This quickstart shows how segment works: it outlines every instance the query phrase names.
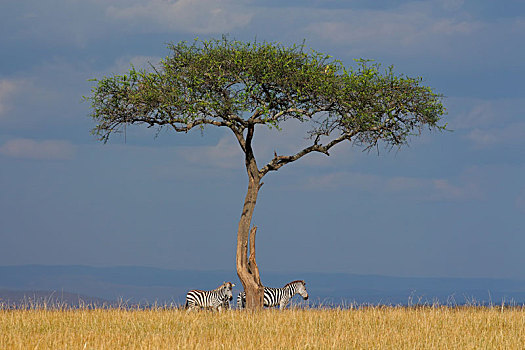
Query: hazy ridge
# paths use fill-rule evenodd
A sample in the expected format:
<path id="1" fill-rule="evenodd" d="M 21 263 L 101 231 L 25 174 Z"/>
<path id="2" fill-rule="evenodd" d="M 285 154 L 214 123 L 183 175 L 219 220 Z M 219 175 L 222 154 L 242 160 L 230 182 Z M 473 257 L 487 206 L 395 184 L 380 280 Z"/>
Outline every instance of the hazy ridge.
<path id="1" fill-rule="evenodd" d="M 62 302 L 73 306 L 79 303 L 106 305 L 126 304 L 131 305 L 141 304 L 178 305 L 183 303 L 187 291 L 191 289 L 213 289 L 224 281 L 231 281 L 237 284 L 234 290 L 235 296 L 242 288 L 235 271 L 204 271 L 174 270 L 146 267 L 95 267 L 75 265 L 65 266 L 23 265 L 21 266 L 0 266 L 0 303 L 19 303 L 34 299 Z M 470 278 L 413 278 L 335 273 L 284 273 L 266 272 L 261 276 L 265 285 L 277 287 L 296 279 L 302 279 L 306 281 L 310 296 L 309 305 L 323 304 L 332 306 L 356 304 L 372 304 L 403 305 L 421 303 L 437 303 L 446 305 L 479 304 L 525 304 L 525 281 L 508 279 Z"/>

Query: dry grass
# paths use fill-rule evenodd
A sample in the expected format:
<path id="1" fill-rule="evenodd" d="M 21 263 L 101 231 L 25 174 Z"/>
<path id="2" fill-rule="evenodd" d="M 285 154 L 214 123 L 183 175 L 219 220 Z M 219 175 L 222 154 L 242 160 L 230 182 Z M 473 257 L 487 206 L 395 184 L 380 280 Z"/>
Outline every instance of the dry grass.
<path id="1" fill-rule="evenodd" d="M 57 310 L 49 309 L 13 310 L 0 310 L 0 349 L 523 349 L 525 342 L 525 308 L 492 308 L 470 307 L 461 308 L 437 307 L 410 308 L 398 307 L 368 307 L 348 310 L 334 309 L 294 309 L 281 312 L 277 310 L 266 310 L 256 313 L 236 311 L 187 313 L 181 310 L 158 309 L 152 310 L 98 309 Z"/>

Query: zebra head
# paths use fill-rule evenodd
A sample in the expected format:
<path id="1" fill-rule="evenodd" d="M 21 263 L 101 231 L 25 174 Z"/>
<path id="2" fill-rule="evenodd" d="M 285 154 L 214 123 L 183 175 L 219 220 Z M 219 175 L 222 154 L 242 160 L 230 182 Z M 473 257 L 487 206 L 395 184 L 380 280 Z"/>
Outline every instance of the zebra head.
<path id="1" fill-rule="evenodd" d="M 224 291 L 224 295 L 226 296 L 227 300 L 231 301 L 233 299 L 232 288 L 236 285 L 230 282 L 224 282 L 221 286 L 216 289 Z"/>
<path id="2" fill-rule="evenodd" d="M 304 300 L 307 300 L 309 296 L 305 286 L 306 283 L 302 280 L 300 280 L 294 282 L 295 292 L 303 297 Z"/>

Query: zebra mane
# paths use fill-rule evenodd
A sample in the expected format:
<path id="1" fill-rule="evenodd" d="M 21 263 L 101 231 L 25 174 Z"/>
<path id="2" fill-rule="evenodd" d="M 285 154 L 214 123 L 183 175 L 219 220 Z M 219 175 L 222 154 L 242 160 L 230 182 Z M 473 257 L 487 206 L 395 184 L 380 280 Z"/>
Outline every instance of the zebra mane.
<path id="1" fill-rule="evenodd" d="M 214 290 L 214 291 L 218 291 L 225 288 L 225 284 L 224 283 L 222 284 L 215 289 Z"/>
<path id="2" fill-rule="evenodd" d="M 298 283 L 302 283 L 304 286 L 305 284 L 304 280 L 296 280 L 291 282 L 290 282 L 285 285 L 284 287 L 285 287 Z"/>
<path id="3" fill-rule="evenodd" d="M 234 285 L 233 283 L 229 282 L 224 282 L 224 283 L 220 285 L 220 286 L 215 289 L 217 291 L 221 289 L 231 289 Z"/>

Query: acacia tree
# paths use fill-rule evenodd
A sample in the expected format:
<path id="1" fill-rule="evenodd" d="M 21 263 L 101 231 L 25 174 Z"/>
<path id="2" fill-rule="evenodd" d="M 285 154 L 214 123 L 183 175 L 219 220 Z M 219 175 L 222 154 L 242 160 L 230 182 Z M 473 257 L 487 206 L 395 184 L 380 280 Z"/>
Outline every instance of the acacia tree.
<path id="1" fill-rule="evenodd" d="M 97 83 L 88 99 L 92 105 L 91 117 L 98 123 L 92 131 L 105 143 L 113 133 L 121 131 L 127 124 L 143 124 L 149 127 L 170 128 L 177 132 L 187 132 L 192 129 L 211 125 L 230 129 L 243 152 L 248 179 L 248 186 L 237 231 L 236 263 L 237 273 L 245 289 L 248 309 L 263 307 L 263 290 L 255 257 L 255 226 L 250 230 L 252 216 L 264 176 L 313 152 L 327 154 L 337 144 L 347 141 L 367 149 L 383 144 L 389 148 L 406 144 L 410 135 L 419 134 L 423 128 L 442 130 L 444 126 L 438 123 L 445 113 L 441 96 L 422 84 L 422 79 L 394 74 L 392 67 L 383 70 L 380 65 L 359 59 L 355 68 L 345 68 L 341 62 L 327 55 L 305 48 L 304 44 L 287 47 L 277 43 L 245 43 L 224 37 L 219 40 L 184 42 L 169 45 L 170 55 L 148 70 L 136 70 L 132 65 L 128 74 L 94 79 Z M 308 125 L 307 138 L 312 141 L 309 146 L 287 155 L 276 155 L 263 166 L 258 165 L 252 148 L 256 127 L 260 125 L 280 129 L 284 121 L 292 119 Z"/>

